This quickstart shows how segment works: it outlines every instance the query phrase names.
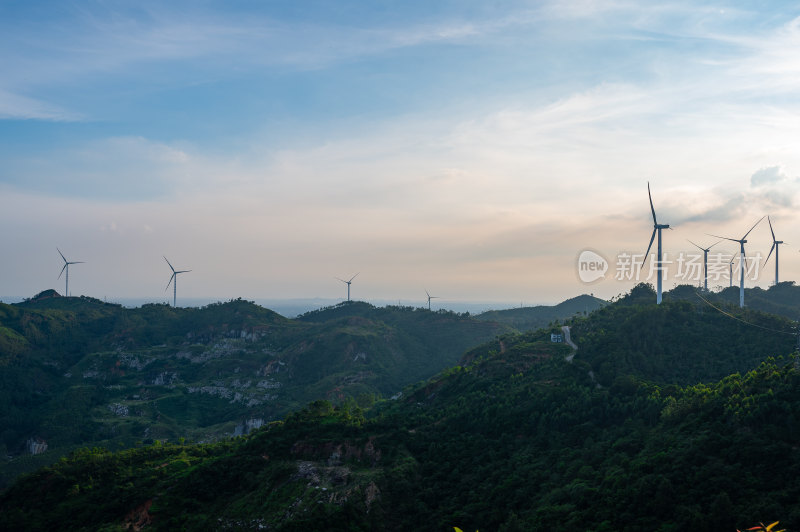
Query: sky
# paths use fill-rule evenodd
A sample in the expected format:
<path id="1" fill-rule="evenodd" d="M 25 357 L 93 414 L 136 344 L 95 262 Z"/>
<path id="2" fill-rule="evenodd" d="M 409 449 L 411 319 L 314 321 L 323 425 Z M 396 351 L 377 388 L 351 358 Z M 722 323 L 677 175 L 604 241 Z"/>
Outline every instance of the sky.
<path id="1" fill-rule="evenodd" d="M 358 273 L 351 289 L 353 299 L 425 301 L 425 290 L 445 301 L 488 301 L 531 304 L 554 303 L 586 292 L 607 299 L 630 290 L 637 280 L 654 282 L 649 266 L 627 269 L 624 256 L 644 255 L 654 227 L 646 188 L 649 182 L 659 223 L 672 226 L 663 232 L 667 289 L 687 280 L 677 274 L 678 258 L 718 240 L 708 234 L 739 238 L 767 214 L 780 241 L 780 280 L 800 278 L 800 7 L 794 2 L 438 1 L 39 1 L 1 0 L 0 13 L 0 296 L 29 297 L 47 288 L 65 291 L 59 248 L 70 262 L 70 293 L 108 299 L 137 297 L 165 301 L 171 272 L 163 257 L 182 270 L 177 298 L 346 298 L 345 280 Z M 588 284 L 578 273 L 578 257 L 587 249 L 608 261 L 606 276 Z M 766 258 L 773 242 L 767 218 L 748 235 L 747 254 Z M 746 285 L 767 288 L 774 279 L 774 253 L 766 267 L 749 275 Z M 726 265 L 739 245 L 725 240 L 712 249 Z M 708 284 L 728 286 L 727 276 Z"/>

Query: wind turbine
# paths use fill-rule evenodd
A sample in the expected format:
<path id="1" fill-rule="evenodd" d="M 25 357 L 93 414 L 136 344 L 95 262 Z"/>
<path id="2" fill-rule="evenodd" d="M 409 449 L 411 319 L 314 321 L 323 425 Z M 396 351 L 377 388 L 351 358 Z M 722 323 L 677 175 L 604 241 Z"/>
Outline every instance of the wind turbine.
<path id="1" fill-rule="evenodd" d="M 734 255 L 729 263 L 729 287 L 732 287 L 733 271 L 733 263 L 735 259 Z"/>
<path id="2" fill-rule="evenodd" d="M 85 263 L 81 261 L 75 261 L 71 262 L 67 260 L 57 247 L 58 252 L 64 261 L 64 265 L 58 278 L 60 279 L 61 275 L 66 271 L 65 284 L 65 296 L 69 297 L 68 285 L 69 277 L 69 265 L 74 264 Z"/>
<path id="3" fill-rule="evenodd" d="M 430 312 L 431 309 L 431 299 L 440 298 L 437 296 L 431 296 L 428 292 L 427 289 L 426 291 L 425 289 L 428 301 L 428 306 Z"/>
<path id="4" fill-rule="evenodd" d="M 785 243 L 782 241 L 777 241 L 772 227 L 770 219 L 768 215 L 768 220 L 773 240 L 773 245 L 764 264 L 765 266 L 769 259 L 773 250 L 774 250 L 776 255 L 775 266 L 775 285 L 777 286 L 779 282 L 778 269 L 779 245 Z"/>
<path id="5" fill-rule="evenodd" d="M 653 205 L 649 182 L 648 183 L 648 193 L 654 224 L 654 228 L 649 245 L 645 254 L 645 258 L 647 257 L 657 233 L 658 235 L 657 272 L 657 304 L 660 304 L 662 300 L 662 271 L 661 267 L 662 257 L 662 241 L 661 230 L 670 228 L 669 224 L 659 224 L 657 221 L 656 214 Z M 643 269 L 644 264 L 643 262 L 642 267 Z"/>
<path id="6" fill-rule="evenodd" d="M 351 280 L 346 281 L 337 277 L 336 279 L 337 279 L 346 284 L 347 286 L 347 300 L 349 303 L 350 299 L 350 286 L 353 280 L 360 272 L 356 274 L 350 279 Z"/>
<path id="7" fill-rule="evenodd" d="M 704 248 L 695 243 L 690 240 L 687 240 L 692 244 L 697 247 L 704 252 L 704 291 L 708 292 L 708 279 L 707 264 L 707 260 L 708 254 L 710 249 L 721 242 L 721 240 L 712 245 L 707 248 Z"/>
<path id="8" fill-rule="evenodd" d="M 177 278 L 178 274 L 190 272 L 192 270 L 188 270 L 176 271 L 174 268 L 164 255 L 165 260 L 169 266 L 173 273 L 165 289 L 165 292 L 169 287 L 171 283 L 173 286 L 173 307 L 177 307 L 176 306 Z"/>
<path id="9" fill-rule="evenodd" d="M 708 234 L 712 236 L 740 243 L 740 307 L 744 307 L 744 280 L 746 265 L 746 257 L 744 245 L 747 241 L 746 238 L 753 229 L 762 221 L 765 216 L 762 216 L 741 239 L 736 239 Z"/>

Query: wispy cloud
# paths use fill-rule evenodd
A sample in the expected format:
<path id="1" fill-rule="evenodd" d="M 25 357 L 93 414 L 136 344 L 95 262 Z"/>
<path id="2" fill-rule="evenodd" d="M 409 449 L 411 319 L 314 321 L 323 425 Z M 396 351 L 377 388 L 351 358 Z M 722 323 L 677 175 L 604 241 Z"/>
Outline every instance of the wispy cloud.
<path id="1" fill-rule="evenodd" d="M 146 199 L 170 197 L 178 186 L 196 177 L 198 181 L 202 181 L 202 173 L 188 175 L 188 168 L 201 169 L 203 164 L 196 164 L 185 151 L 140 137 L 115 137 L 86 143 L 75 143 L 65 149 L 49 153 L 45 159 L 41 157 L 16 159 L 4 167 L 0 181 L 21 190 L 32 191 L 47 195 L 129 202 L 138 202 Z"/>
<path id="2" fill-rule="evenodd" d="M 60 107 L 32 98 L 15 94 L 5 91 L 0 86 L 0 120 L 5 119 L 30 119 L 56 121 L 76 121 L 82 118 L 79 114 L 62 109 Z"/>

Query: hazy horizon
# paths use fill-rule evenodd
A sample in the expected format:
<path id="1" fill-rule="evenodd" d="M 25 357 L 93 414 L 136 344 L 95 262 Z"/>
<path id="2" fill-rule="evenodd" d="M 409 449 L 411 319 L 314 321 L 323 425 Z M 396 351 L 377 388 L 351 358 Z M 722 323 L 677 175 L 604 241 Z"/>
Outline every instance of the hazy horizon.
<path id="1" fill-rule="evenodd" d="M 343 303 L 344 299 L 326 298 L 250 298 L 242 296 L 241 299 L 253 302 L 258 305 L 276 312 L 289 319 L 306 312 Z M 549 302 L 529 302 L 481 301 L 434 299 L 431 303 L 431 311 L 445 310 L 462 313 L 467 312 L 474 314 L 494 310 L 504 310 L 513 308 L 555 305 L 563 301 Z M 148 303 L 164 303 L 172 305 L 171 296 L 160 299 L 156 298 L 114 298 L 108 297 L 96 298 L 109 303 L 119 304 L 127 308 L 136 308 Z M 401 299 L 390 300 L 382 299 L 363 300 L 354 298 L 353 301 L 368 303 L 377 307 L 394 306 L 392 305 L 417 308 L 427 308 L 427 300 Z M 191 308 L 196 308 L 237 298 L 227 298 L 227 299 L 195 297 L 178 300 L 178 307 Z M 0 303 L 12 304 L 21 302 L 34 296 L 0 296 Z"/>

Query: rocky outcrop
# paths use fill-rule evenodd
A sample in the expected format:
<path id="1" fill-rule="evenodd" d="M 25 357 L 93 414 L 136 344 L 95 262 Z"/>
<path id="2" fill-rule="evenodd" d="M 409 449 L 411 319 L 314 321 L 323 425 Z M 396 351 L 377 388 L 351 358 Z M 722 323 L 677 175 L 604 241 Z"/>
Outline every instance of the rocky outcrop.
<path id="1" fill-rule="evenodd" d="M 150 499 L 127 514 L 124 519 L 123 523 L 126 530 L 131 530 L 137 532 L 141 530 L 152 523 L 152 517 L 149 513 L 149 510 L 154 500 Z"/>
<path id="2" fill-rule="evenodd" d="M 348 461 L 357 461 L 374 466 L 380 461 L 381 451 L 375 446 L 375 437 L 370 437 L 364 444 L 360 445 L 347 441 L 339 443 L 333 442 L 327 442 L 319 444 L 314 444 L 304 441 L 295 442 L 290 452 L 296 456 L 308 459 L 323 460 L 329 465 L 338 465 Z"/>

